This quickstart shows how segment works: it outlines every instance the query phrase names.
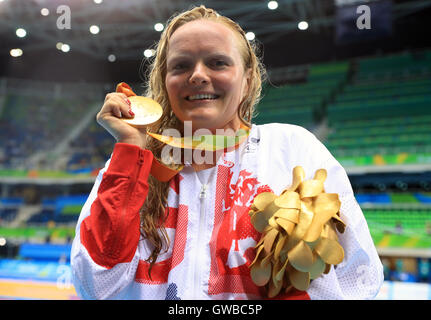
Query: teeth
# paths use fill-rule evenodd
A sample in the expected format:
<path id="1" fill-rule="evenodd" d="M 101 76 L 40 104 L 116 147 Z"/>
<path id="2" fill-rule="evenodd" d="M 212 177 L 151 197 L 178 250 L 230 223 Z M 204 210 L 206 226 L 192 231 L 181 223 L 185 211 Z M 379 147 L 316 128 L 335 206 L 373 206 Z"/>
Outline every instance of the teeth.
<path id="1" fill-rule="evenodd" d="M 216 99 L 218 96 L 210 94 L 197 94 L 199 95 L 190 96 L 189 95 L 188 100 L 192 100 L 207 99 Z"/>

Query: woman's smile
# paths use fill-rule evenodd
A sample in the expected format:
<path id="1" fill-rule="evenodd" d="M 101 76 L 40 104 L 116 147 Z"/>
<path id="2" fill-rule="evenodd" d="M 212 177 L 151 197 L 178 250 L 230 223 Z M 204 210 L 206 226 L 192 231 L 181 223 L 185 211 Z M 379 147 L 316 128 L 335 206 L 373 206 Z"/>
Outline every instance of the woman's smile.
<path id="1" fill-rule="evenodd" d="M 197 94 L 186 96 L 186 98 L 185 99 L 191 102 L 202 102 L 215 100 L 219 98 L 221 96 L 209 93 L 199 93 Z"/>

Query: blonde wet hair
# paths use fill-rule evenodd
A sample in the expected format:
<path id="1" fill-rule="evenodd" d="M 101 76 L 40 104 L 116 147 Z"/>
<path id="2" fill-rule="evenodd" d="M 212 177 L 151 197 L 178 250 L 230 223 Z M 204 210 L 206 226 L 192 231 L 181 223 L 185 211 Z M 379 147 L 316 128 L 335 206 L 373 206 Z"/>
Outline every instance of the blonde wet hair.
<path id="1" fill-rule="evenodd" d="M 209 20 L 221 23 L 230 28 L 237 37 L 239 50 L 245 71 L 250 70 L 250 80 L 248 84 L 248 92 L 238 107 L 238 116 L 245 125 L 250 126 L 254 114 L 255 108 L 261 97 L 262 84 L 266 79 L 266 70 L 257 55 L 257 48 L 256 43 L 247 40 L 244 30 L 232 20 L 219 14 L 214 10 L 201 5 L 171 17 L 168 21 L 166 26 L 156 47 L 156 55 L 149 68 L 149 72 L 145 95 L 157 101 L 163 107 L 163 114 L 159 121 L 149 128 L 152 132 L 162 133 L 164 129 L 175 128 L 182 131 L 181 123 L 176 117 L 171 108 L 165 83 L 167 71 L 167 55 L 169 47 L 169 41 L 173 33 L 180 27 L 191 21 L 202 20 Z M 150 256 L 147 260 L 150 264 L 149 273 L 151 278 L 151 269 L 161 251 L 169 247 L 169 239 L 163 225 L 166 218 L 165 212 L 169 188 L 169 182 L 163 184 L 150 175 L 148 196 L 140 211 L 141 221 L 141 232 L 144 238 L 151 242 L 154 248 Z M 164 145 L 157 140 L 149 138 L 147 142 L 147 149 L 153 152 L 156 158 L 160 159 L 161 150 Z"/>

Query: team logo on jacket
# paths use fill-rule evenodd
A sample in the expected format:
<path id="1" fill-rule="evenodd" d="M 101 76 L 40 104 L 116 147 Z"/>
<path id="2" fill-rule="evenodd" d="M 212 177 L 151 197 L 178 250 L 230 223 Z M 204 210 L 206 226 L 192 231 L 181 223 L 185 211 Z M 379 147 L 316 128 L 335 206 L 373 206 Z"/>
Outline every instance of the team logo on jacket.
<path id="1" fill-rule="evenodd" d="M 214 226 L 210 245 L 212 258 L 208 290 L 210 294 L 233 293 L 247 293 L 260 295 L 260 289 L 254 285 L 251 279 L 248 266 L 254 258 L 254 247 L 259 239 L 260 235 L 254 228 L 251 223 L 248 213 L 253 199 L 256 192 L 256 188 L 259 183 L 253 175 L 245 170 L 240 171 L 237 180 L 233 181 L 234 172 L 227 166 L 219 166 L 217 178 L 216 196 L 214 216 Z"/>

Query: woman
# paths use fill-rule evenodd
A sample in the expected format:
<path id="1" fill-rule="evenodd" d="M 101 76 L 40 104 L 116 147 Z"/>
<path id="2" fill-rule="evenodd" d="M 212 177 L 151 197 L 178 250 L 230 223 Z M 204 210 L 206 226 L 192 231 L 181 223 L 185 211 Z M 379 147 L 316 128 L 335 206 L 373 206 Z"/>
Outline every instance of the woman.
<path id="1" fill-rule="evenodd" d="M 344 261 L 323 276 L 313 280 L 306 291 L 291 290 L 287 293 L 281 292 L 275 299 L 364 299 L 376 296 L 383 280 L 383 270 L 372 241 L 363 215 L 355 199 L 345 171 L 320 142 L 309 132 L 301 127 L 285 124 L 251 125 L 254 107 L 260 96 L 263 69 L 242 29 L 231 20 L 201 6 L 178 15 L 171 19 L 158 44 L 156 57 L 151 69 L 147 95 L 160 103 L 164 111 L 161 120 L 149 129 L 160 133 L 167 128 L 175 128 L 184 133 L 184 123 L 191 123 L 191 132 L 207 129 L 214 133 L 221 129 L 236 131 L 242 127 L 250 128 L 248 139 L 233 150 L 213 153 L 210 161 L 200 163 L 193 161 L 184 163 L 184 168 L 167 183 L 158 182 L 150 173 L 153 157 L 160 158 L 163 144 L 154 139 L 149 139 L 144 130 L 133 128 L 119 118 L 131 118 L 127 96 L 121 93 L 109 93 L 96 120 L 117 139 L 111 158 L 100 172 L 79 218 L 71 258 L 75 288 L 82 298 L 95 299 L 258 299 L 267 297 L 266 288 L 256 286 L 250 276 L 250 265 L 255 255 L 254 248 L 261 235 L 252 225 L 248 214 L 254 197 L 260 192 L 270 190 L 278 195 L 292 180 L 292 168 L 301 165 L 309 176 L 320 168 L 325 168 L 329 175 L 324 189 L 339 194 L 342 203 L 341 216 L 348 226 L 339 239 L 346 252 Z"/>

